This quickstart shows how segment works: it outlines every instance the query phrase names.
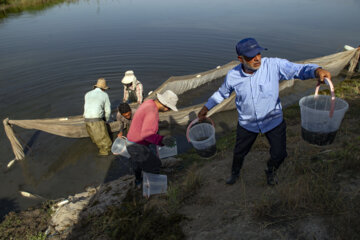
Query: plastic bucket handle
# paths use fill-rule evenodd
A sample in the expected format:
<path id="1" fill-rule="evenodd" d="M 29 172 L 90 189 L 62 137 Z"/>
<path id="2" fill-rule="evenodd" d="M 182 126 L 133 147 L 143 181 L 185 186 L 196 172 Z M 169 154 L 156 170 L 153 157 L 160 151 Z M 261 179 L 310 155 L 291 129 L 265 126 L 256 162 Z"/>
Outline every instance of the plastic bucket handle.
<path id="1" fill-rule="evenodd" d="M 330 119 L 332 117 L 334 112 L 335 106 L 335 102 L 336 96 L 335 98 L 334 88 L 333 84 L 331 80 L 327 78 L 323 79 L 326 81 L 330 88 L 331 96 L 331 105 L 329 115 Z M 320 86 L 320 82 L 318 81 L 315 91 L 315 99 L 316 97 L 317 95 L 318 97 L 318 94 Z"/>
<path id="2" fill-rule="evenodd" d="M 128 142 L 127 138 L 124 136 L 120 136 L 122 137 L 118 137 L 124 139 L 125 141 L 125 148 L 127 146 L 127 142 Z"/>
<path id="3" fill-rule="evenodd" d="M 197 118 L 193 120 L 189 125 L 186 132 L 186 136 L 189 143 L 190 142 L 189 133 L 189 132 L 191 128 L 195 123 L 199 122 L 199 118 Z M 216 126 L 215 125 L 212 119 L 208 118 L 205 119 L 207 119 L 211 122 L 212 126 Z"/>

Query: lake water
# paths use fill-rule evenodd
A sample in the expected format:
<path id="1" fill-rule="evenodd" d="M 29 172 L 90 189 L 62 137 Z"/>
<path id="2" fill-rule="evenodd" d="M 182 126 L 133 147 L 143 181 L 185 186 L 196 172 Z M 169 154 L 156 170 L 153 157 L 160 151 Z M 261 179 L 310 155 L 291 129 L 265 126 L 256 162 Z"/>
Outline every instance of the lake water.
<path id="1" fill-rule="evenodd" d="M 126 70 L 132 69 L 144 85 L 145 93 L 154 89 L 171 76 L 192 74 L 210 69 L 236 59 L 235 46 L 240 39 L 247 37 L 255 37 L 261 45 L 270 49 L 262 55 L 286 58 L 294 61 L 327 55 L 341 50 L 345 44 L 356 46 L 360 44 L 359 20 L 360 0 L 272 0 L 186 0 L 176 1 L 154 0 L 90 0 L 58 5 L 44 11 L 11 16 L 0 22 L 0 118 L 28 119 L 82 115 L 84 94 L 89 90 L 99 77 L 105 77 L 111 89 L 108 91 L 113 107 L 122 100 L 121 78 Z M 0 163 L 0 216 L 12 209 L 22 209 L 40 202 L 20 196 L 19 190 L 28 191 L 49 199 L 60 198 L 81 191 L 87 186 L 103 182 L 109 174 L 113 161 L 95 158 L 97 149 L 88 139 L 68 139 L 44 133 L 15 128 L 21 141 L 31 146 L 24 161 L 15 164 L 10 170 L 6 170 L 7 163 L 14 157 L 9 143 L 1 128 Z"/>

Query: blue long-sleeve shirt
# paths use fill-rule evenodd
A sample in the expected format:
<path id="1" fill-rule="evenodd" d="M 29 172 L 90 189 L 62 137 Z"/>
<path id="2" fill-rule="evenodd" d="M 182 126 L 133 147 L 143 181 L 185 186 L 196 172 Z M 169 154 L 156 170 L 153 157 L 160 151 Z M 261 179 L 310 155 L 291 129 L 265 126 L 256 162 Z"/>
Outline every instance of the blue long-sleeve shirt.
<path id="1" fill-rule="evenodd" d="M 280 124 L 283 120 L 282 108 L 279 97 L 279 82 L 282 80 L 288 80 L 296 78 L 303 80 L 311 78 L 315 78 L 315 71 L 319 66 L 315 64 L 296 64 L 284 59 L 274 58 L 262 58 L 260 68 L 252 74 L 245 73 L 242 69 L 242 64 L 238 65 L 228 72 L 224 82 L 218 90 L 210 97 L 205 105 L 209 110 L 230 96 L 234 90 L 236 94 L 235 104 L 237 108 L 239 125 L 251 132 L 260 132 L 264 133 L 271 130 Z"/>

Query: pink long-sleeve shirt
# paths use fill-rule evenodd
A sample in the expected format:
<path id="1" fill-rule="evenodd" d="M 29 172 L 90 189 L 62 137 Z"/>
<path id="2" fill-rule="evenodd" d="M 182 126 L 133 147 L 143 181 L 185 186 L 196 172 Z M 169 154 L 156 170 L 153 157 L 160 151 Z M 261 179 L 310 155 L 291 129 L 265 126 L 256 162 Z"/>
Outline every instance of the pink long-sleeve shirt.
<path id="1" fill-rule="evenodd" d="M 134 115 L 128 132 L 127 137 L 129 141 L 144 145 L 154 144 L 157 145 L 163 145 L 161 144 L 163 136 L 157 134 L 158 130 L 159 114 L 158 109 L 154 101 L 150 99 L 143 102 L 136 111 Z"/>

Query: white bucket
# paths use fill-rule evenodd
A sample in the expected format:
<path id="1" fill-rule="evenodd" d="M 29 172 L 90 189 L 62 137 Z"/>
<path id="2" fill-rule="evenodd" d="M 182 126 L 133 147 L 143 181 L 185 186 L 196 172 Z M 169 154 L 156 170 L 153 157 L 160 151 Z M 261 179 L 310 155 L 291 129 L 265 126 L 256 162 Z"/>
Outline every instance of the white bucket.
<path id="1" fill-rule="evenodd" d="M 152 195 L 157 194 L 166 193 L 167 189 L 167 176 L 165 175 L 155 174 L 143 172 L 143 196 L 148 198 Z"/>
<path id="2" fill-rule="evenodd" d="M 197 118 L 189 124 L 186 135 L 188 140 L 193 146 L 197 151 L 198 154 L 203 157 L 210 157 L 216 153 L 216 148 L 215 129 L 213 121 L 209 118 L 207 119 L 212 123 L 210 124 L 205 122 L 203 123 L 198 123 L 199 119 Z"/>
<path id="3" fill-rule="evenodd" d="M 131 157 L 127 150 L 126 143 L 127 145 L 127 141 L 126 137 L 122 136 L 117 138 L 112 145 L 111 150 L 111 152 L 115 155 L 120 155 L 124 157 L 129 158 Z"/>
<path id="4" fill-rule="evenodd" d="M 320 85 L 316 86 L 315 94 L 301 98 L 299 102 L 301 112 L 301 116 L 302 136 L 304 140 L 310 143 L 320 145 L 324 145 L 331 144 L 335 138 L 336 133 L 339 128 L 345 113 L 348 109 L 348 103 L 341 99 L 335 97 L 334 88 L 332 83 L 329 79 L 325 79 L 330 87 L 331 93 L 332 96 L 318 95 Z"/>

